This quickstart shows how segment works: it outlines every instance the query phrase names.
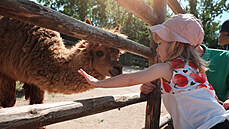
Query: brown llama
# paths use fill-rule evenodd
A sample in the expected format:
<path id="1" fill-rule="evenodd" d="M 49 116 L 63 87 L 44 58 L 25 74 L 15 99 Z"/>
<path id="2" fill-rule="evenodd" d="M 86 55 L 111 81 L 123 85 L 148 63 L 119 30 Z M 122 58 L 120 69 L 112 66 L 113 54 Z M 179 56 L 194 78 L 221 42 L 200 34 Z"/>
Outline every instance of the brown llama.
<path id="1" fill-rule="evenodd" d="M 58 32 L 19 21 L 1 16 L 0 19 L 0 88 L 0 107 L 9 107 L 14 106 L 16 99 L 16 81 L 24 82 L 24 88 L 25 98 L 30 100 L 30 104 L 38 104 L 43 103 L 44 97 L 44 91 L 47 91 L 51 93 L 57 93 L 70 94 L 83 92 L 93 88 L 86 81 L 83 76 L 78 74 L 77 70 L 81 68 L 98 79 L 103 79 L 107 76 L 114 76 L 122 73 L 122 66 L 118 59 L 120 52 L 118 49 L 108 46 L 96 43 L 96 41 L 90 43 L 85 40 L 82 40 L 71 47 L 66 47 L 63 40 Z M 120 26 L 118 25 L 114 30 L 110 30 L 110 32 L 126 37 L 119 33 Z M 92 24 L 87 18 L 86 23 Z"/>

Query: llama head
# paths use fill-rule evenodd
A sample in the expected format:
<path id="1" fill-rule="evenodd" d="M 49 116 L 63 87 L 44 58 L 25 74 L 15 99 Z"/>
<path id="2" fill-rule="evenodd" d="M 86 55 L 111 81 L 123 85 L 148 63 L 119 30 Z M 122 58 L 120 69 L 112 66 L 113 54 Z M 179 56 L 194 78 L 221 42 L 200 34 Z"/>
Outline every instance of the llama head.
<path id="1" fill-rule="evenodd" d="M 115 48 L 113 48 L 110 46 L 105 45 L 97 43 L 96 42 L 88 42 L 87 49 L 87 54 L 90 54 L 91 64 L 94 70 L 95 70 L 104 76 L 102 79 L 106 76 L 113 76 L 118 75 L 122 73 L 122 69 L 123 67 L 118 58 L 119 58 L 120 54 L 120 50 Z M 108 31 L 122 36 L 124 37 L 128 37 L 119 33 L 120 27 L 120 25 L 116 25 L 118 26 L 114 29 Z M 85 22 L 89 24 L 91 24 L 90 20 L 86 18 Z"/>

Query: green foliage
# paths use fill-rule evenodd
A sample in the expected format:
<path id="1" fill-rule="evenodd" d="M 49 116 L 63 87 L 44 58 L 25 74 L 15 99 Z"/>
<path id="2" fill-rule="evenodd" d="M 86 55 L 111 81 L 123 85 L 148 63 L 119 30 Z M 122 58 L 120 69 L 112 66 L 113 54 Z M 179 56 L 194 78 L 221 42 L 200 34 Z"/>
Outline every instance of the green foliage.
<path id="1" fill-rule="evenodd" d="M 91 20 L 93 25 L 106 28 L 113 28 L 119 24 L 121 25 L 121 33 L 128 35 L 128 38 L 136 42 L 143 44 L 147 46 L 149 45 L 149 40 L 150 34 L 148 29 L 148 25 L 122 7 L 114 0 L 36 0 L 43 5 L 51 8 L 82 21 L 84 21 L 87 17 Z M 229 5 L 227 0 L 182 0 L 189 3 L 185 8 L 186 11 L 193 14 L 202 21 L 205 33 L 204 41 L 208 47 L 219 48 L 217 39 L 220 27 L 221 26 L 218 21 L 215 21 L 215 18 L 221 15 L 223 11 L 227 11 L 227 13 L 229 9 Z M 153 0 L 145 0 L 152 8 Z M 168 12 L 166 17 L 173 15 Z"/>
<path id="2" fill-rule="evenodd" d="M 134 41 L 148 46 L 149 44 L 149 38 L 150 34 L 148 28 L 148 26 L 142 21 L 124 8 L 119 5 L 116 1 L 112 0 L 38 0 L 38 2 L 42 5 L 49 7 L 67 15 L 75 18 L 79 20 L 84 21 L 88 17 L 91 21 L 93 25 L 106 28 L 113 28 L 117 26 L 117 24 L 121 24 L 121 33 L 125 34 L 129 37 L 128 38 Z M 152 5 L 152 0 L 148 0 L 147 2 Z"/>
<path id="3" fill-rule="evenodd" d="M 23 84 L 18 81 L 16 83 L 16 90 L 22 91 L 23 89 Z"/>
<path id="4" fill-rule="evenodd" d="M 219 21 L 215 21 L 216 17 L 220 17 L 223 12 L 224 11 L 225 11 L 229 12 L 229 2 L 228 4 L 227 0 L 219 0 L 221 1 L 215 0 L 186 0 L 184 1 L 188 1 L 189 5 L 187 6 L 186 7 L 186 11 L 193 14 L 202 21 L 203 26 L 205 33 L 204 42 L 208 47 L 215 48 L 223 48 L 218 45 L 218 36 L 221 25 L 220 26 Z"/>

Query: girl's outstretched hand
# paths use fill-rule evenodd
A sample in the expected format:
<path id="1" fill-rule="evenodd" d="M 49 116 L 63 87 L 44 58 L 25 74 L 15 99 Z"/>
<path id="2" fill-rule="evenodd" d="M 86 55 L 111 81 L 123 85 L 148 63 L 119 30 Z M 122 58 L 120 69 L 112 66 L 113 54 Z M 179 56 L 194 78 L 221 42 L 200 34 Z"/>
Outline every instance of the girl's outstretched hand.
<path id="1" fill-rule="evenodd" d="M 97 81 L 98 83 L 98 80 L 92 76 L 86 73 L 84 70 L 80 69 L 79 71 L 78 69 L 78 73 L 79 73 L 84 76 L 87 81 L 90 85 L 95 87 L 99 87 Z"/>

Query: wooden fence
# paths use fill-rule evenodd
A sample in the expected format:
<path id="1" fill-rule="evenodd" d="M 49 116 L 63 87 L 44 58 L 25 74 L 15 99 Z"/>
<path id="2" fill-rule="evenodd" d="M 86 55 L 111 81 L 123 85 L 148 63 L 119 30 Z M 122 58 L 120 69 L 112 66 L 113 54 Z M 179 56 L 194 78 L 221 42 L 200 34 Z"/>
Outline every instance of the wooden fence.
<path id="1" fill-rule="evenodd" d="M 121 55 L 119 59 L 122 64 L 126 66 L 140 66 L 138 67 L 143 68 L 148 67 L 149 63 L 149 60 L 148 59 L 141 56 L 136 55 L 136 54 L 129 53 L 125 53 Z"/>
<path id="2" fill-rule="evenodd" d="M 25 106 L 0 109 L 0 128 L 3 129 L 11 129 L 15 128 L 22 129 L 29 128 L 27 129 L 35 128 L 33 129 L 43 126 L 63 121 L 79 118 L 85 116 L 91 115 L 102 112 L 106 111 L 123 107 L 128 105 L 137 103 L 145 101 L 146 99 L 145 97 L 141 97 L 139 93 L 137 94 L 131 94 L 112 96 L 107 96 L 96 98 L 82 100 L 78 100 L 67 102 L 52 103 L 46 104 L 41 104 Z"/>
<path id="3" fill-rule="evenodd" d="M 31 128 L 35 128 L 63 121 L 77 118 L 102 112 L 136 103 L 142 102 L 147 100 L 146 114 L 145 125 L 145 129 L 159 129 L 159 121 L 163 126 L 171 116 L 167 115 L 160 121 L 160 85 L 153 92 L 147 96 L 141 96 L 138 94 L 115 96 L 108 96 L 83 100 L 79 100 L 68 102 L 64 102 L 49 104 L 32 105 L 20 107 L 16 107 L 0 109 L 0 129 L 24 128 L 22 129 Z M 2 15 L 50 29 L 55 30 L 61 33 L 81 39 L 101 41 L 102 44 L 110 44 L 117 48 L 139 55 L 148 59 L 148 63 L 144 58 L 136 58 L 132 54 L 132 61 L 128 62 L 130 65 L 134 65 L 136 62 L 141 63 L 142 66 L 154 64 L 153 59 L 156 56 L 155 51 L 155 45 L 151 36 L 150 48 L 108 32 L 101 29 L 90 26 L 72 18 L 48 8 L 39 5 L 33 2 L 25 0 L 0 0 L 0 15 Z M 175 14 L 180 13 L 184 13 L 177 0 L 166 0 L 153 0 L 153 9 L 147 5 L 147 3 L 143 0 L 115 0 L 121 5 L 145 22 L 150 26 L 161 23 L 165 20 L 167 3 Z M 126 61 L 128 57 L 123 56 L 123 60 Z"/>
<path id="4" fill-rule="evenodd" d="M 121 108 L 125 106 L 142 102 L 145 102 L 147 98 L 145 95 L 141 96 L 140 93 L 136 93 L 132 94 L 129 94 L 109 96 L 106 96 L 95 98 L 81 100 L 77 100 L 65 102 L 61 102 L 45 104 L 41 104 L 25 106 L 17 107 L 6 108 L 0 109 L 0 128 L 3 129 L 35 129 L 39 127 L 44 126 L 63 121 L 79 118 L 103 112 L 114 109 Z M 160 122 L 160 126 L 158 127 L 163 127 L 168 121 L 171 118 L 170 115 L 166 115 L 164 116 L 163 116 Z"/>

